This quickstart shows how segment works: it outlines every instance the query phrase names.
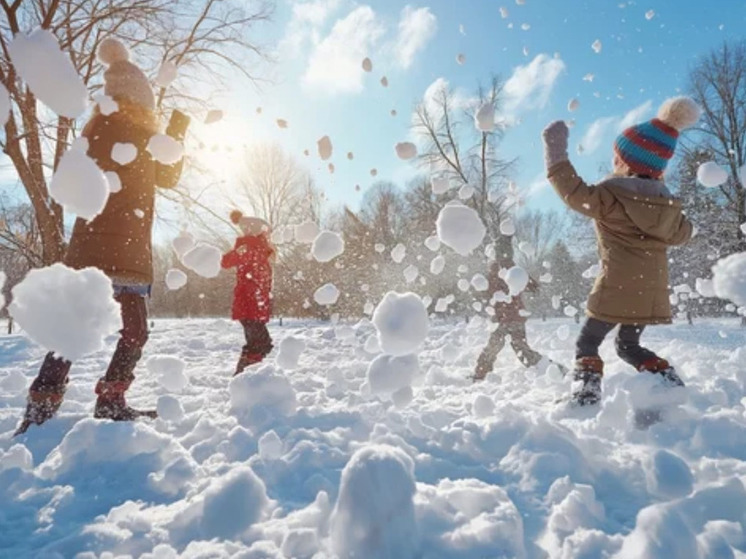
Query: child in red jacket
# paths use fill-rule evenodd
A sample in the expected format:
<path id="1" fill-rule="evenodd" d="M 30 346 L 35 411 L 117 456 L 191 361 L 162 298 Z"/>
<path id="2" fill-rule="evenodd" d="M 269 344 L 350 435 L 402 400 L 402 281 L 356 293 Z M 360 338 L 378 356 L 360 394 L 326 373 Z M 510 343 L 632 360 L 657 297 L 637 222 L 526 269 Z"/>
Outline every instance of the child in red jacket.
<path id="1" fill-rule="evenodd" d="M 260 362 L 273 348 L 272 340 L 266 326 L 271 314 L 272 264 L 276 253 L 269 239 L 270 228 L 266 221 L 259 218 L 245 217 L 239 210 L 234 210 L 230 216 L 231 221 L 239 226 L 244 235 L 236 239 L 234 249 L 223 256 L 221 265 L 224 269 L 237 267 L 237 278 L 232 309 L 232 318 L 239 321 L 243 327 L 246 340 L 234 374 L 237 375 L 250 365 Z"/>

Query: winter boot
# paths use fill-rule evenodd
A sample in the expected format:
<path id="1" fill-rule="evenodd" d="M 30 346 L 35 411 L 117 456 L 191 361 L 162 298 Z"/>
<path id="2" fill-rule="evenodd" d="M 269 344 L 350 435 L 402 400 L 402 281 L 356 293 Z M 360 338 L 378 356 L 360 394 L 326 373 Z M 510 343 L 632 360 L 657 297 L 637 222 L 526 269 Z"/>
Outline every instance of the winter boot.
<path id="1" fill-rule="evenodd" d="M 132 381 L 107 381 L 103 378 L 98 381 L 94 392 L 98 395 L 95 407 L 94 417 L 98 419 L 109 419 L 115 421 L 131 421 L 141 417 L 146 417 L 154 419 L 158 416 L 155 410 L 142 411 L 134 409 L 127 405 L 124 396 Z"/>
<path id="2" fill-rule="evenodd" d="M 598 357 L 593 356 L 589 357 L 582 357 L 576 360 L 574 372 L 574 383 L 577 387 L 573 390 L 572 397 L 572 402 L 576 405 L 580 406 L 593 405 L 597 404 L 601 398 L 601 382 L 603 375 L 603 361 Z"/>
<path id="3" fill-rule="evenodd" d="M 246 368 L 257 363 L 261 362 L 264 358 L 264 354 L 258 353 L 242 353 L 237 364 L 234 376 L 241 374 Z"/>
<path id="4" fill-rule="evenodd" d="M 676 372 L 674 368 L 664 359 L 658 357 L 654 357 L 641 364 L 638 369 L 639 372 L 645 372 L 659 375 L 663 378 L 664 383 L 672 387 L 683 387 L 685 384 Z"/>
<path id="5" fill-rule="evenodd" d="M 30 390 L 27 400 L 27 406 L 23 420 L 13 435 L 16 436 L 23 434 L 33 424 L 40 425 L 55 415 L 63 401 L 66 385 L 60 385 L 62 386 L 46 387 L 40 390 Z"/>

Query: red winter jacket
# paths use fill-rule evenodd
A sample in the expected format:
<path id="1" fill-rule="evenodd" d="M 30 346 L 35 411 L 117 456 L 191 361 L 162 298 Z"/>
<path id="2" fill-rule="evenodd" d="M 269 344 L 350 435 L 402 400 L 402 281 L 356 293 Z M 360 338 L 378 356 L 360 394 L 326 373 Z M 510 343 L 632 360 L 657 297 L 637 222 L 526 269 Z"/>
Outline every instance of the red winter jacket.
<path id="1" fill-rule="evenodd" d="M 223 268 L 237 267 L 237 278 L 232 309 L 232 319 L 237 320 L 253 320 L 268 323 L 271 312 L 271 301 L 272 269 L 269 258 L 274 254 L 274 249 L 268 240 L 266 234 L 256 236 L 244 236 L 237 239 L 233 250 L 224 255 L 221 262 Z"/>

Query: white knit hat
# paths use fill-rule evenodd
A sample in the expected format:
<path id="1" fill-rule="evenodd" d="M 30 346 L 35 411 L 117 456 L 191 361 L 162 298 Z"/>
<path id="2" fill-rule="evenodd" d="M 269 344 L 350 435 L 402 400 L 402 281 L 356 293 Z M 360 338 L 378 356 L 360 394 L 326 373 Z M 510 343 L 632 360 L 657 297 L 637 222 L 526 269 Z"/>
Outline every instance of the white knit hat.
<path id="1" fill-rule="evenodd" d="M 98 59 L 108 67 L 104 73 L 105 86 L 104 90 L 107 95 L 113 98 L 125 99 L 150 110 L 155 110 L 155 97 L 148 79 L 140 69 L 129 61 L 129 52 L 123 44 L 114 38 L 107 38 L 100 43 L 98 50 Z"/>

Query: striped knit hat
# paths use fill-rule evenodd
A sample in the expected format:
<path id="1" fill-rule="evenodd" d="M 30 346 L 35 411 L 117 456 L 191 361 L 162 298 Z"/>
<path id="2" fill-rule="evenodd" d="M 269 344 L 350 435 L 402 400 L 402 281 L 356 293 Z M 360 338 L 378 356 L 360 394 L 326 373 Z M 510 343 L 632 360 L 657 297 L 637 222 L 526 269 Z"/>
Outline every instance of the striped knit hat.
<path id="1" fill-rule="evenodd" d="M 700 116 L 700 109 L 692 99 L 685 97 L 677 97 L 665 101 L 659 110 L 657 117 L 649 121 L 628 128 L 615 140 L 614 151 L 629 168 L 632 173 L 658 179 L 662 177 L 668 162 L 673 156 L 680 132 L 697 122 Z"/>

